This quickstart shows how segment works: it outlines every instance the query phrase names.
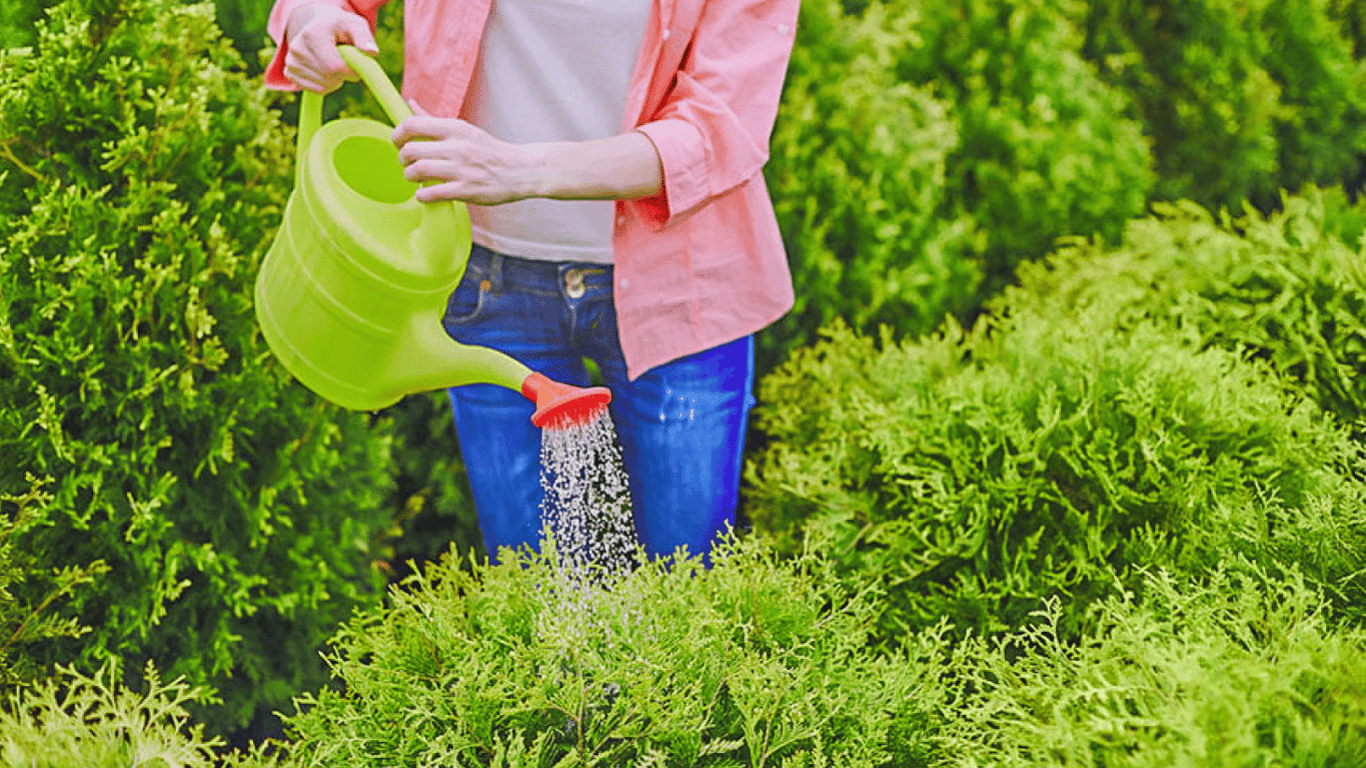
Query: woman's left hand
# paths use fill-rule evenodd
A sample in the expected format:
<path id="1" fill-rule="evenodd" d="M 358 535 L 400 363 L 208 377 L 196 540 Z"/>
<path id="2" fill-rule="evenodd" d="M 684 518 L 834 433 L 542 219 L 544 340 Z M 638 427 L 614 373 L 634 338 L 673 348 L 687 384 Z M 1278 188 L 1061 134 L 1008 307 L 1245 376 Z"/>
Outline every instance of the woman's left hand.
<path id="1" fill-rule="evenodd" d="M 399 148 L 399 156 L 405 167 L 405 178 L 414 182 L 437 182 L 429 186 L 420 187 L 416 195 L 418 201 L 453 200 L 482 205 L 494 205 L 532 197 L 529 179 L 530 159 L 517 145 L 500 140 L 480 128 L 460 119 L 430 116 L 410 101 L 417 114 L 402 121 L 393 132 L 393 140 Z"/>

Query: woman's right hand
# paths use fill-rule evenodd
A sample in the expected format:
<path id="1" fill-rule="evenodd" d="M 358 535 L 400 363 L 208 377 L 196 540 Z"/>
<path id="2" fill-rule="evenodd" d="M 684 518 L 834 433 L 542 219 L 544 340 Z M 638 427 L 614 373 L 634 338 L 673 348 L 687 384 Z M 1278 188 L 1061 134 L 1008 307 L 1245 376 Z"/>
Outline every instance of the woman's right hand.
<path id="1" fill-rule="evenodd" d="M 378 55 L 377 45 L 365 19 L 356 14 L 341 10 L 328 4 L 315 2 L 302 5 L 293 11 L 287 23 L 286 34 L 289 49 L 285 60 L 284 73 L 287 78 L 302 88 L 323 94 L 333 91 L 345 81 L 357 79 L 335 48 L 340 44 L 350 44 L 370 55 Z"/>

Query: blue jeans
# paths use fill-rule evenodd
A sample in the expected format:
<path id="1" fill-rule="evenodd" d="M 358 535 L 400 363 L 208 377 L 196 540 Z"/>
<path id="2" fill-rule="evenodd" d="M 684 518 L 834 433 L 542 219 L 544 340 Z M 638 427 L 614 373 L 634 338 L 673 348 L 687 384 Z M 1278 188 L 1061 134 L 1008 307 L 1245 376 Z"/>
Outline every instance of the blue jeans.
<path id="1" fill-rule="evenodd" d="M 753 403 L 754 348 L 752 335 L 658 366 L 629 382 L 619 342 L 611 266 L 587 263 L 534 261 L 497 254 L 475 244 L 464 279 L 449 300 L 443 324 L 451 339 L 500 350 L 556 381 L 583 387 L 591 384 L 583 358 L 593 359 L 612 394 L 611 409 L 629 478 L 637 536 L 649 556 L 671 555 L 681 545 L 692 555 L 708 553 L 717 536 L 734 524 L 746 421 Z M 519 393 L 496 385 L 475 384 L 449 389 L 459 442 L 469 477 L 484 544 L 493 562 L 500 547 L 537 549 L 541 538 L 540 431 L 529 421 L 535 407 Z"/>

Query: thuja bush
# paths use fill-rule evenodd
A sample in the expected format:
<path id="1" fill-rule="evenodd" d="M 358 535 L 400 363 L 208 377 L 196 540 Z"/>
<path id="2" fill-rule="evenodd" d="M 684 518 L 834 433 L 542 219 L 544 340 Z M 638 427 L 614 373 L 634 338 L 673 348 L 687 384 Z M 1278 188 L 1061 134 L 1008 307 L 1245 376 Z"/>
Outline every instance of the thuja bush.
<path id="1" fill-rule="evenodd" d="M 1305 196 L 1311 199 L 1321 192 L 1324 211 L 1324 235 L 1336 239 L 1351 249 L 1359 249 L 1366 248 L 1361 238 L 1366 234 L 1366 196 L 1359 195 L 1353 200 L 1340 188 L 1329 188 L 1324 190 L 1306 189 Z"/>
<path id="2" fill-rule="evenodd" d="M 1122 333 L 1139 324 L 1157 323 L 1201 346 L 1212 345 L 1244 352 L 1267 362 L 1328 411 L 1350 425 L 1366 417 L 1366 383 L 1359 374 L 1366 366 L 1366 252 L 1359 239 L 1364 218 L 1362 206 L 1345 207 L 1339 190 L 1326 196 L 1311 188 L 1305 196 L 1285 197 L 1280 211 L 1267 218 L 1249 210 L 1240 216 L 1215 216 L 1191 204 L 1155 205 L 1155 216 L 1133 222 L 1117 248 L 1077 239 L 1064 245 L 1046 261 L 1020 269 L 1018 285 L 992 304 L 1000 311 L 1022 309 L 1065 316 L 1103 306 L 1108 318 L 1108 332 Z M 1357 240 L 1350 248 L 1329 231 L 1334 229 Z"/>
<path id="3" fill-rule="evenodd" d="M 1075 642 L 1058 629 L 1066 605 L 1051 599 L 1031 625 L 999 639 L 964 642 L 943 669 L 947 709 L 934 743 L 943 766 L 1034 766 L 1144 768 L 1179 766 L 1355 766 L 1366 756 L 1366 633 L 1334 626 L 1317 593 L 1297 578 L 1273 579 L 1242 561 L 1217 568 L 1204 579 L 1190 580 L 1159 572 L 1144 577 L 1140 595 L 1124 594 L 1100 603 L 1096 632 Z"/>
<path id="4" fill-rule="evenodd" d="M 51 565 L 33 557 L 22 545 L 23 538 L 31 531 L 48 523 L 50 495 L 43 489 L 51 480 L 44 482 L 30 476 L 28 489 L 24 493 L 0 494 L 0 691 L 44 677 L 51 672 L 35 661 L 43 655 L 31 652 L 33 648 L 57 638 L 75 638 L 89 630 L 71 616 L 65 614 L 65 599 L 75 590 L 93 582 L 108 570 L 103 560 L 80 564 L 68 562 L 57 566 L 47 574 L 42 573 Z M 22 588 L 36 578 L 43 586 L 36 590 Z"/>
<path id="5" fill-rule="evenodd" d="M 153 665 L 145 668 L 146 693 L 123 686 L 113 664 L 106 664 L 89 676 L 65 667 L 57 676 L 10 694 L 0 708 L 0 763 L 28 768 L 137 768 L 141 766 L 165 766 L 169 768 L 266 768 L 279 762 L 259 748 L 246 752 L 224 753 L 222 740 L 205 736 L 203 724 L 194 724 L 185 705 L 211 697 L 207 690 L 188 685 L 183 678 L 164 683 Z"/>
<path id="6" fill-rule="evenodd" d="M 758 369 L 768 371 L 794 347 L 814 341 L 816 328 L 838 316 L 860 329 L 875 330 L 881 322 L 917 334 L 934 328 L 948 315 L 964 312 L 981 279 L 980 239 L 967 217 L 949 212 L 946 161 L 959 142 L 951 106 L 936 98 L 929 89 L 898 82 L 890 67 L 899 36 L 876 18 L 860 19 L 844 15 L 837 0 L 804 1 L 765 173 L 791 264 L 796 291 L 795 309 L 759 336 Z"/>
<path id="7" fill-rule="evenodd" d="M 1352 49 L 1355 56 L 1358 60 L 1366 58 L 1366 6 L 1354 0 L 1328 0 L 1329 14 L 1337 22 L 1344 32 L 1344 36 L 1352 42 Z"/>
<path id="8" fill-rule="evenodd" d="M 1131 94 L 1153 145 L 1153 158 L 1159 179 L 1153 195 L 1160 200 L 1191 199 L 1207 207 L 1240 209 L 1243 200 L 1250 200 L 1264 211 L 1276 205 L 1280 189 L 1298 190 L 1307 183 L 1360 185 L 1361 162 L 1366 153 L 1366 65 L 1353 57 L 1353 44 L 1332 16 L 1331 0 L 1201 0 L 1194 2 L 1122 3 L 1092 0 L 1086 13 L 1086 56 L 1097 65 L 1105 81 Z"/>
<path id="9" fill-rule="evenodd" d="M 387 490 L 384 426 L 320 402 L 277 365 L 259 335 L 251 303 L 252 283 L 290 185 L 291 137 L 272 114 L 265 90 L 240 72 L 240 60 L 215 29 L 211 6 L 182 6 L 168 0 L 100 0 L 59 5 L 42 27 L 33 53 L 0 69 L 0 410 L 0 490 L 10 495 L 27 491 L 26 474 L 48 479 L 47 495 L 33 510 L 46 519 L 20 540 L 39 582 L 54 567 L 104 561 L 110 573 L 72 593 L 70 604 L 89 634 L 45 645 L 45 660 L 71 662 L 89 671 L 106 659 L 123 660 L 134 673 L 148 658 L 172 675 L 217 689 L 222 702 L 202 712 L 211 729 L 230 728 L 326 678 L 317 649 L 352 610 L 377 600 L 369 543 L 387 520 L 380 501 Z"/>
<path id="10" fill-rule="evenodd" d="M 993 291 L 1009 281 L 1016 263 L 1044 255 L 1062 234 L 1118 237 L 1126 220 L 1141 213 L 1152 182 L 1149 153 L 1139 123 L 1127 117 L 1128 96 L 1104 83 L 1080 54 L 1083 39 L 1066 14 L 1069 4 L 1046 0 L 968 0 L 951 3 L 910 0 L 883 0 L 869 4 L 864 17 L 897 41 L 891 64 L 898 79 L 927 89 L 950 104 L 958 138 L 945 160 L 947 213 L 965 212 L 986 235 L 986 290 Z"/>
<path id="11" fill-rule="evenodd" d="M 302 766 L 445 765 L 535 766 L 558 765 L 819 766 L 912 765 L 924 755 L 924 730 L 904 725 L 926 718 L 917 662 L 874 657 L 866 646 L 875 592 L 855 591 L 835 578 L 826 561 L 814 555 L 782 561 L 760 542 L 723 545 L 706 571 L 697 558 L 655 561 L 611 584 L 609 589 L 563 580 L 551 545 L 544 555 L 509 555 L 497 566 L 476 565 L 472 574 L 449 559 L 418 573 L 392 592 L 388 607 L 364 613 L 338 633 L 330 660 L 339 686 L 302 698 L 289 722 L 295 764 Z"/>
<path id="12" fill-rule="evenodd" d="M 879 344 L 835 326 L 826 341 L 800 353 L 763 381 L 757 419 L 771 441 L 749 464 L 749 508 L 757 530 L 772 532 L 788 551 L 805 539 L 821 542 L 850 571 L 881 580 L 888 592 L 879 637 L 894 645 L 900 633 L 950 619 L 957 630 L 989 633 L 1020 626 L 1045 597 L 1066 596 L 1059 625 L 1070 637 L 1086 630 L 1094 600 L 1131 581 L 1140 564 L 1198 573 L 1232 552 L 1246 552 L 1270 568 L 1299 559 L 1339 595 L 1342 610 L 1358 610 L 1366 563 L 1360 447 L 1313 403 L 1288 392 L 1266 366 L 1220 348 L 1199 349 L 1160 324 L 1136 324 L 1124 333 L 1114 333 L 1102 308 L 1063 316 L 1012 309 L 1010 316 L 985 318 L 970 334 L 954 329 L 916 342 Z"/>

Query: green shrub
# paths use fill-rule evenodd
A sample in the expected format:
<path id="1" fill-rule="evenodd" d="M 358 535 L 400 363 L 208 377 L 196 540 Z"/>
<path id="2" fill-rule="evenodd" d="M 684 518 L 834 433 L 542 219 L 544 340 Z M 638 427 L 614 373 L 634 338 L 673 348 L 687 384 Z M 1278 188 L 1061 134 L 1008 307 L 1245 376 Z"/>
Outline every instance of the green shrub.
<path id="1" fill-rule="evenodd" d="M 46 524 L 51 498 L 43 490 L 45 483 L 29 476 L 29 490 L 21 495 L 0 494 L 0 690 L 46 676 L 50 672 L 37 664 L 31 649 L 56 638 L 75 638 L 87 631 L 73 617 L 59 615 L 55 610 L 73 591 L 94 582 L 109 570 L 104 562 L 98 561 L 84 565 L 69 563 L 57 566 L 50 575 L 40 577 L 46 586 L 30 596 L 26 594 L 23 585 L 34 579 L 33 573 L 47 570 L 48 563 L 35 563 L 29 553 L 17 545 L 27 533 Z"/>
<path id="2" fill-rule="evenodd" d="M 12 0 L 0 6 L 0 51 L 7 49 L 31 46 L 35 40 L 34 26 L 42 14 L 42 6 L 39 1 L 27 0 Z"/>
<path id="3" fill-rule="evenodd" d="M 1267 0 L 1258 19 L 1259 32 L 1267 39 L 1264 67 L 1281 90 L 1275 125 L 1278 147 L 1276 181 L 1278 188 L 1299 191 L 1306 185 L 1348 185 L 1354 193 L 1361 191 L 1366 165 L 1366 62 L 1354 60 L 1352 43 L 1330 17 L 1329 0 Z"/>
<path id="4" fill-rule="evenodd" d="M 914 343 L 877 345 L 836 325 L 826 341 L 800 353 L 762 382 L 758 422 L 771 443 L 749 463 L 749 509 L 757 529 L 774 533 L 788 552 L 808 538 L 832 549 L 844 568 L 883 582 L 889 594 L 879 638 L 894 644 L 901 632 L 927 627 L 946 617 L 960 630 L 990 633 L 1020 626 L 1046 596 L 1068 597 L 1060 625 L 1070 636 L 1085 631 L 1093 600 L 1132 580 L 1136 566 L 1166 567 L 1198 574 L 1231 552 L 1248 552 L 1267 565 L 1299 557 L 1342 596 L 1343 609 L 1359 610 L 1366 554 L 1360 448 L 1313 404 L 1289 395 L 1265 367 L 1218 348 L 1200 350 L 1167 328 L 1139 322 L 1122 334 L 1114 332 L 1102 307 L 1061 315 L 1010 308 L 1010 316 L 984 320 L 970 335 L 953 330 Z"/>
<path id="5" fill-rule="evenodd" d="M 837 0 L 804 1 L 765 174 L 792 268 L 796 297 L 795 309 L 759 337 L 758 369 L 768 371 L 793 348 L 815 340 L 814 330 L 837 316 L 864 330 L 887 322 L 909 333 L 929 331 L 948 315 L 964 312 L 981 279 L 978 239 L 966 217 L 947 215 L 946 158 L 958 143 L 951 109 L 926 90 L 897 82 L 889 67 L 898 32 L 885 28 L 878 18 L 859 19 L 843 16 Z"/>
<path id="6" fill-rule="evenodd" d="M 74 591 L 70 603 L 89 634 L 48 646 L 46 660 L 75 662 L 88 671 L 110 657 L 135 669 L 147 659 L 196 685 L 218 688 L 224 702 L 205 713 L 211 730 L 231 728 L 325 679 L 317 649 L 354 607 L 376 601 L 370 542 L 388 520 L 380 502 L 388 488 L 384 424 L 372 430 L 364 417 L 325 404 L 291 380 L 261 341 L 251 304 L 252 282 L 291 183 L 291 137 L 271 114 L 267 92 L 240 72 L 240 60 L 216 32 L 211 6 L 184 7 L 166 0 L 101 0 L 92 18 L 80 3 L 56 7 L 32 56 L 0 67 L 0 425 L 0 491 L 13 495 L 27 488 L 25 474 L 51 478 L 50 497 L 35 509 L 46 521 L 22 537 L 37 573 L 103 559 L 111 571 L 95 587 Z"/>
<path id="7" fill-rule="evenodd" d="M 898 43 L 891 62 L 898 79 L 928 90 L 951 104 L 959 139 L 946 159 L 947 206 L 940 215 L 966 213 L 986 236 L 986 288 L 991 292 L 1010 281 L 1016 263 L 1044 255 L 1062 235 L 1094 235 L 1117 238 L 1127 220 L 1141 213 L 1152 181 L 1149 154 L 1139 124 L 1126 117 L 1127 96 L 1103 83 L 1080 55 L 1083 41 L 1066 16 L 1072 4 L 1053 0 L 967 0 L 951 3 L 911 0 L 887 0 L 870 4 L 865 17 L 884 27 Z"/>
<path id="8" fill-rule="evenodd" d="M 215 20 L 223 35 L 231 41 L 238 54 L 248 66 L 248 70 L 253 77 L 260 76 L 264 69 L 256 56 L 263 46 L 274 46 L 267 33 L 267 27 L 274 0 L 214 0 Z"/>
<path id="9" fill-rule="evenodd" d="M 151 664 L 144 673 L 148 691 L 143 695 L 121 685 L 112 663 L 89 677 L 67 668 L 58 677 L 10 695 L 0 710 L 0 763 L 27 768 L 134 768 L 141 766 L 163 766 L 170 768 L 265 768 L 278 763 L 259 749 L 248 753 L 217 754 L 222 741 L 204 737 L 202 725 L 191 725 L 187 704 L 209 698 L 206 690 L 189 686 L 182 678 L 163 685 Z"/>
<path id="10" fill-rule="evenodd" d="M 1266 219 L 1253 212 L 1216 219 L 1203 209 L 1189 204 L 1155 206 L 1156 216 L 1131 223 L 1121 246 L 1111 248 L 1080 240 L 1067 243 L 1044 264 L 1033 264 L 1019 270 L 1020 288 L 1010 290 L 994 305 L 999 311 L 1020 310 L 1065 315 L 1105 306 L 1111 331 L 1123 333 L 1133 326 L 1155 322 L 1201 346 L 1212 345 L 1245 352 L 1272 365 L 1323 407 L 1350 425 L 1366 417 L 1366 385 L 1359 373 L 1366 369 L 1366 268 L 1361 251 L 1346 246 L 1326 230 L 1328 205 L 1336 207 L 1331 227 L 1359 239 L 1366 213 L 1344 205 L 1340 190 L 1327 196 L 1312 190 L 1302 197 L 1285 197 L 1282 211 Z"/>
<path id="11" fill-rule="evenodd" d="M 1144 579 L 1142 600 L 1126 596 L 1101 603 L 1096 634 L 1073 643 L 1063 638 L 1057 626 L 1065 607 L 1051 599 L 1039 623 L 994 642 L 975 638 L 961 647 L 945 670 L 948 709 L 934 741 L 942 766 L 1034 766 L 1134 768 L 1170 768 L 1174 766 L 1359 766 L 1366 753 L 1366 634 L 1333 628 L 1315 593 L 1298 581 L 1269 579 L 1242 564 L 1194 582 L 1159 573 Z"/>
<path id="12" fill-rule="evenodd" d="M 1359 184 L 1360 161 L 1366 153 L 1366 68 L 1353 59 L 1351 43 L 1329 16 L 1328 0 L 1201 0 L 1194 2 L 1123 3 L 1090 0 L 1085 55 L 1097 65 L 1106 81 L 1132 94 L 1151 140 L 1159 181 L 1153 195 L 1160 200 L 1191 199 L 1207 207 L 1240 209 L 1244 199 L 1267 211 L 1277 202 L 1280 189 L 1299 190 L 1304 184 Z"/>
<path id="13" fill-rule="evenodd" d="M 676 561 L 671 568 L 657 561 L 621 578 L 610 589 L 565 587 L 550 555 L 519 555 L 493 567 L 478 565 L 472 575 L 448 559 L 415 576 L 391 594 L 391 607 L 362 615 L 338 634 L 330 662 L 343 689 L 302 698 L 290 724 L 299 766 L 446 765 L 542 766 L 546 765 L 849 766 L 911 763 L 922 735 L 892 726 L 913 714 L 918 684 L 907 663 L 871 657 L 865 646 L 873 594 L 851 592 L 813 555 L 782 564 L 762 545 L 752 541 L 722 548 L 707 571 L 696 558 Z"/>
<path id="14" fill-rule="evenodd" d="M 1361 240 L 1366 231 L 1366 196 L 1358 195 L 1355 200 L 1351 200 L 1340 187 L 1321 190 L 1324 210 L 1324 236 L 1334 238 L 1350 248 L 1366 250 L 1366 244 Z M 1306 195 L 1311 198 L 1317 193 L 1313 190 L 1306 190 Z"/>
<path id="15" fill-rule="evenodd" d="M 1352 42 L 1354 57 L 1359 60 L 1366 58 L 1366 6 L 1356 0 L 1328 0 L 1329 14 L 1339 25 L 1343 31 L 1346 38 Z"/>

